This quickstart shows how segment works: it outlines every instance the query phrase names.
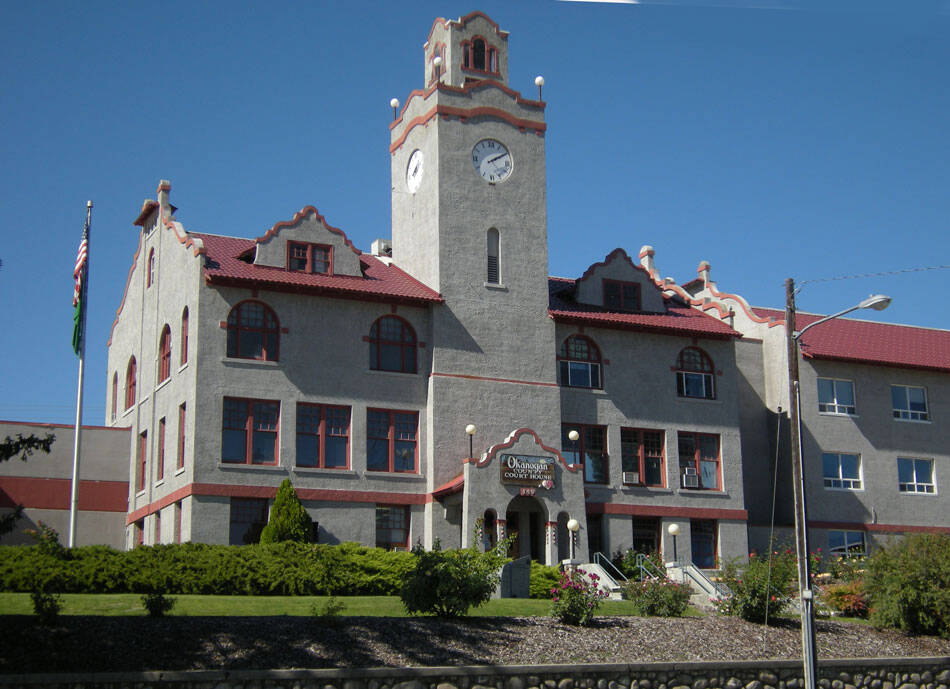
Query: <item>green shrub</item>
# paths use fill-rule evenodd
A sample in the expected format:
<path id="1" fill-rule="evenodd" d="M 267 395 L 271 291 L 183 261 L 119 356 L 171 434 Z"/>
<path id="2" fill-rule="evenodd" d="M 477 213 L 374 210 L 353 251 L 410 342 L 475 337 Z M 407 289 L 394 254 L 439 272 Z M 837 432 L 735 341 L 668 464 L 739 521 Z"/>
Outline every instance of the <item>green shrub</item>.
<path id="1" fill-rule="evenodd" d="M 48 592 L 40 589 L 37 589 L 31 592 L 31 600 L 34 612 L 41 624 L 48 626 L 53 624 L 57 619 L 62 608 L 62 599 L 60 595 Z"/>
<path id="2" fill-rule="evenodd" d="M 612 556 L 611 560 L 615 567 L 629 579 L 634 579 L 638 580 L 642 577 L 637 562 L 638 555 L 645 555 L 656 570 L 660 572 L 665 572 L 666 568 L 661 556 L 656 550 L 648 553 L 641 553 L 633 549 L 629 549 L 625 551 L 616 551 Z"/>
<path id="3" fill-rule="evenodd" d="M 740 617 L 750 622 L 763 623 L 768 618 L 780 615 L 790 603 L 797 579 L 797 561 L 794 553 L 791 549 L 773 550 L 771 561 L 771 572 L 769 557 L 750 555 L 748 565 L 742 566 L 735 560 L 726 563 L 721 572 L 722 579 L 731 593 L 715 603 L 720 613 Z"/>
<path id="4" fill-rule="evenodd" d="M 268 522 L 261 532 L 260 543 L 264 544 L 291 541 L 302 543 L 308 543 L 312 541 L 313 523 L 298 497 L 289 479 L 284 479 L 279 487 L 271 508 Z"/>
<path id="5" fill-rule="evenodd" d="M 864 584 L 870 603 L 870 621 L 876 625 L 897 628 L 912 634 L 923 634 L 950 637 L 950 534 L 911 534 L 874 553 L 868 560 Z"/>
<path id="6" fill-rule="evenodd" d="M 532 561 L 530 572 L 530 588 L 529 597 L 533 599 L 549 599 L 551 595 L 551 589 L 556 586 L 560 577 L 560 571 L 558 567 L 554 566 L 548 566 Z"/>
<path id="7" fill-rule="evenodd" d="M 821 596 L 822 602 L 831 609 L 849 617 L 867 618 L 869 610 L 867 598 L 861 581 L 850 581 L 845 583 L 831 584 L 823 589 Z"/>
<path id="8" fill-rule="evenodd" d="M 473 547 L 454 550 L 441 550 L 438 541 L 432 550 L 428 551 L 418 545 L 413 548 L 412 554 L 415 559 L 415 566 L 400 594 L 404 606 L 409 614 L 432 614 L 442 617 L 458 617 L 466 615 L 470 607 L 476 607 L 488 601 L 500 581 L 499 569 L 506 559 L 502 554 L 507 551 L 508 540 L 502 542 L 493 550 L 483 553 Z"/>
<path id="9" fill-rule="evenodd" d="M 141 599 L 144 607 L 150 617 L 162 617 L 171 611 L 177 602 L 175 598 L 165 596 L 163 592 L 157 591 L 143 595 Z"/>
<path id="10" fill-rule="evenodd" d="M 561 623 L 578 626 L 587 626 L 591 624 L 595 614 L 603 599 L 607 597 L 607 593 L 600 590 L 598 584 L 599 576 L 593 573 L 587 573 L 584 569 L 577 568 L 562 573 L 557 583 L 551 590 L 551 598 L 552 602 L 551 615 Z"/>
<path id="11" fill-rule="evenodd" d="M 686 611 L 692 593 L 689 585 L 677 583 L 667 579 L 654 578 L 641 581 L 631 579 L 622 586 L 623 596 L 635 605 L 638 616 L 648 616 L 679 617 Z"/>

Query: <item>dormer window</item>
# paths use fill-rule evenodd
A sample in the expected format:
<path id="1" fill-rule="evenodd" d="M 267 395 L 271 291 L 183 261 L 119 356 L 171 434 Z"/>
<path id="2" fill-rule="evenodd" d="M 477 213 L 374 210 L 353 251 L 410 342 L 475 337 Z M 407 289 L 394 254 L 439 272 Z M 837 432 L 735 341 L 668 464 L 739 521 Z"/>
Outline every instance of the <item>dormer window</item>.
<path id="1" fill-rule="evenodd" d="M 332 247 L 316 244 L 288 242 L 288 260 L 287 265 L 289 270 L 303 272 L 319 274 L 330 274 L 332 270 Z"/>
<path id="2" fill-rule="evenodd" d="M 602 282 L 603 286 L 603 304 L 606 309 L 613 311 L 642 311 L 641 303 L 640 284 L 633 282 L 628 282 L 604 279 Z"/>
<path id="3" fill-rule="evenodd" d="M 461 43 L 462 55 L 462 67 L 465 69 L 496 74 L 498 73 L 497 54 L 497 50 L 480 37 L 474 37 L 471 42 L 467 41 Z"/>

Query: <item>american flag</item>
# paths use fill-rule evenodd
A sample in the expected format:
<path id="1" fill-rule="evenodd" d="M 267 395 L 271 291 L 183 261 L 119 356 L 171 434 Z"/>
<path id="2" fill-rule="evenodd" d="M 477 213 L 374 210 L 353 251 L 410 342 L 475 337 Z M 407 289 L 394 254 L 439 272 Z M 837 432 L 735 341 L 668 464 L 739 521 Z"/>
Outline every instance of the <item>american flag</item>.
<path id="1" fill-rule="evenodd" d="M 88 227 L 84 227 L 83 234 L 78 250 L 74 271 L 74 287 L 73 306 L 76 307 L 79 303 L 87 258 L 88 240 Z"/>

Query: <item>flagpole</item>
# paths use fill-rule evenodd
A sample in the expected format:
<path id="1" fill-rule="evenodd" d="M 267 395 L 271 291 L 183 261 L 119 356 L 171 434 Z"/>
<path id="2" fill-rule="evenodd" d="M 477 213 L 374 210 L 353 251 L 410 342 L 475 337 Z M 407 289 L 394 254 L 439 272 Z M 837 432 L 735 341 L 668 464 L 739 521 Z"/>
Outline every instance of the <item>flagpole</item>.
<path id="1" fill-rule="evenodd" d="M 88 286 L 89 280 L 89 239 L 93 202 L 89 200 L 86 207 L 86 215 L 83 233 L 86 254 L 81 279 L 80 300 L 79 349 L 78 390 L 77 395 L 71 487 L 70 514 L 70 523 L 68 547 L 72 549 L 75 545 L 77 521 L 78 497 L 83 398 L 85 339 Z"/>

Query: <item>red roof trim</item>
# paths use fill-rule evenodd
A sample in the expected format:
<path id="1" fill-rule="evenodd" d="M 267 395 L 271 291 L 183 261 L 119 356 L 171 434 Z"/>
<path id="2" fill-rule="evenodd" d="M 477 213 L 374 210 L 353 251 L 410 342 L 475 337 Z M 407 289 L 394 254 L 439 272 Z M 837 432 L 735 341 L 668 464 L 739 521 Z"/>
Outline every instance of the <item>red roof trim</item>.
<path id="1" fill-rule="evenodd" d="M 459 475 L 432 491 L 431 495 L 433 499 L 439 500 L 461 492 L 464 488 L 464 473 L 459 474 Z"/>
<path id="2" fill-rule="evenodd" d="M 143 204 L 142 208 L 137 218 L 133 221 L 133 225 L 138 226 L 144 226 L 146 219 L 160 204 L 155 200 L 146 200 Z"/>
<path id="3" fill-rule="evenodd" d="M 512 447 L 522 435 L 530 435 L 534 440 L 536 444 L 544 450 L 553 454 L 569 472 L 575 473 L 579 471 L 582 465 L 569 464 L 557 449 L 544 445 L 539 436 L 534 430 L 526 427 L 522 427 L 514 431 L 501 443 L 491 446 L 477 461 L 473 458 L 465 461 L 469 463 L 474 463 L 475 467 L 481 468 L 488 465 L 499 451 Z"/>
<path id="4" fill-rule="evenodd" d="M 721 340 L 727 340 L 735 338 L 741 338 L 742 334 L 730 328 L 726 332 L 722 332 L 691 327 L 687 325 L 670 325 L 652 324 L 618 320 L 601 317 L 612 315 L 593 312 L 574 312 L 549 309 L 549 316 L 558 323 L 587 325 L 612 330 L 630 330 L 672 335 Z"/>
<path id="5" fill-rule="evenodd" d="M 362 252 L 355 248 L 351 241 L 342 230 L 327 223 L 325 219 L 313 205 L 307 205 L 295 214 L 291 220 L 277 222 L 263 235 L 254 240 L 255 244 L 259 244 L 269 240 L 277 236 L 281 230 L 296 225 L 305 218 L 312 214 L 316 217 L 316 220 L 332 233 L 339 235 L 342 238 L 345 245 L 358 256 L 362 256 Z"/>
<path id="6" fill-rule="evenodd" d="M 131 280 L 137 265 L 138 258 L 143 246 L 143 236 L 140 232 L 138 245 L 134 254 L 132 264 L 128 272 L 126 282 L 121 300 L 116 312 L 114 320 L 110 330 L 110 334 L 106 344 L 111 347 L 115 327 L 117 326 L 119 318 L 123 310 Z"/>
<path id="7" fill-rule="evenodd" d="M 664 506 L 610 503 L 589 503 L 585 504 L 587 512 L 591 514 L 615 514 L 639 516 L 674 517 L 705 519 L 719 519 L 748 521 L 748 511 L 743 509 L 680 507 L 682 506 Z"/>
<path id="8" fill-rule="evenodd" d="M 49 423 L 39 422 L 31 422 L 4 420 L 0 420 L 0 425 L 6 424 L 33 427 L 50 428 L 60 428 L 72 430 L 76 427 L 74 424 Z M 84 424 L 80 427 L 84 430 L 96 430 L 119 431 L 126 432 L 130 430 L 131 426 L 119 427 L 110 426 L 88 425 Z"/>
<path id="9" fill-rule="evenodd" d="M 468 22 L 477 17 L 482 17 L 491 25 L 500 38 L 505 39 L 509 36 L 509 32 L 501 30 L 498 24 L 484 13 L 476 10 L 456 20 L 449 20 L 439 17 L 434 20 L 426 39 L 425 46 L 427 46 L 432 37 L 432 33 L 437 25 L 441 24 L 445 29 L 449 29 L 449 25 L 454 24 L 464 27 Z"/>
<path id="10" fill-rule="evenodd" d="M 427 100 L 433 92 L 440 91 L 452 92 L 457 94 L 468 95 L 472 91 L 489 87 L 498 89 L 510 96 L 520 105 L 538 108 L 542 110 L 546 109 L 546 102 L 538 100 L 524 98 L 521 93 L 493 79 L 485 79 L 467 83 L 460 87 L 440 82 L 436 82 L 429 86 L 422 89 L 415 89 L 410 92 L 405 103 L 399 113 L 399 117 L 388 124 L 391 130 L 399 126 L 411 100 L 417 96 Z"/>
<path id="11" fill-rule="evenodd" d="M 377 292 L 357 290 L 348 290 L 344 287 L 338 286 L 328 286 L 292 284 L 262 278 L 241 277 L 211 274 L 206 274 L 206 284 L 214 285 L 250 288 L 251 284 L 259 289 L 263 289 L 274 292 L 320 296 L 328 296 L 336 298 L 377 303 L 394 303 L 406 305 L 415 305 L 437 303 L 443 303 L 444 299 L 440 296 L 417 296 L 384 292 Z"/>
<path id="12" fill-rule="evenodd" d="M 817 521 L 808 520 L 808 526 L 814 528 L 850 530 L 872 532 L 897 533 L 911 532 L 924 533 L 950 533 L 950 527 L 926 525 L 901 525 L 857 522 Z"/>
<path id="13" fill-rule="evenodd" d="M 463 119 L 480 116 L 493 117 L 520 129 L 531 129 L 541 136 L 546 130 L 545 123 L 515 117 L 507 112 L 497 108 L 485 106 L 470 108 L 462 108 L 444 105 L 436 105 L 427 112 L 411 120 L 401 135 L 390 145 L 389 149 L 392 154 L 401 147 L 408 135 L 415 127 L 424 125 L 437 115 L 446 116 L 455 116 Z"/>
<path id="14" fill-rule="evenodd" d="M 608 254 L 603 261 L 592 264 L 581 277 L 576 280 L 575 284 L 579 283 L 588 279 L 597 268 L 606 266 L 618 258 L 625 259 L 630 266 L 642 272 L 652 284 L 656 284 L 649 272 L 641 265 L 634 263 L 627 253 L 623 248 L 618 247 Z"/>

